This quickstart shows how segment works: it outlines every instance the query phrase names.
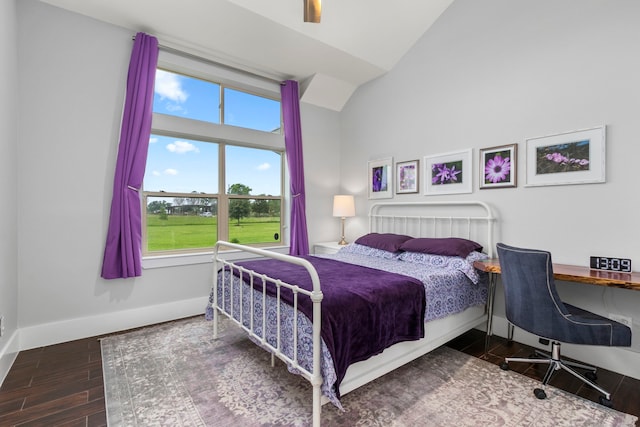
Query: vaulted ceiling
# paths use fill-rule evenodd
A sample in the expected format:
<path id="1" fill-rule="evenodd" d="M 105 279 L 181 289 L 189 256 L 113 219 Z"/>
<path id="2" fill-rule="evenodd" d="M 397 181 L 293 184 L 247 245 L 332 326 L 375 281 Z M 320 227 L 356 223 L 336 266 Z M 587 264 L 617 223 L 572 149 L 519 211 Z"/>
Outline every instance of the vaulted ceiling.
<path id="1" fill-rule="evenodd" d="M 358 86 L 389 71 L 454 0 L 323 0 L 321 24 L 303 23 L 303 0 L 40 0 L 46 3 L 136 31 L 143 31 L 156 36 L 162 44 L 279 80 L 294 79 L 300 81 L 303 101 L 334 110 L 340 111 Z"/>

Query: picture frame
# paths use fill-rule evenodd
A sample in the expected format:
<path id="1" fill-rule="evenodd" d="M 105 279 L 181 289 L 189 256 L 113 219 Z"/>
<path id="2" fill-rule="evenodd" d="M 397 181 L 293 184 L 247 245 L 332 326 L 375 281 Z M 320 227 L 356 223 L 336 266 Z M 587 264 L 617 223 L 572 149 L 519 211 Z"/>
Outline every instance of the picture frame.
<path id="1" fill-rule="evenodd" d="M 606 158 L 606 127 L 602 125 L 597 127 L 526 139 L 526 186 L 544 186 L 577 184 L 600 183 L 606 182 L 605 168 Z"/>
<path id="2" fill-rule="evenodd" d="M 468 149 L 459 151 L 427 156 L 424 157 L 424 195 L 430 196 L 434 195 L 473 193 L 473 178 L 472 149 Z"/>
<path id="3" fill-rule="evenodd" d="M 401 194 L 418 193 L 419 181 L 419 160 L 413 160 L 409 161 L 401 162 L 396 163 L 396 193 Z"/>
<path id="4" fill-rule="evenodd" d="M 485 148 L 479 150 L 479 188 L 481 189 L 517 187 L 517 144 L 509 144 L 500 146 Z"/>
<path id="5" fill-rule="evenodd" d="M 368 193 L 369 199 L 376 199 L 393 198 L 393 182 L 394 174 L 392 168 L 393 162 L 393 158 L 389 157 L 384 159 L 369 161 L 368 164 Z"/>

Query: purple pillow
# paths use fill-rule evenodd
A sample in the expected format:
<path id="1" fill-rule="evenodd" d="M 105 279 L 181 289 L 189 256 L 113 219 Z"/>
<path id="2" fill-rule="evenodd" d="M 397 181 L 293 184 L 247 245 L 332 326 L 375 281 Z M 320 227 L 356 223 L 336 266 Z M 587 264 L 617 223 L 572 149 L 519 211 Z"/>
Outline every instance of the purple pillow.
<path id="1" fill-rule="evenodd" d="M 482 246 L 473 241 L 461 238 L 415 238 L 403 242 L 399 249 L 403 251 L 424 253 L 449 256 L 457 256 L 465 258 L 473 251 L 482 251 Z"/>
<path id="2" fill-rule="evenodd" d="M 379 249 L 385 250 L 391 252 L 397 252 L 405 241 L 412 239 L 412 236 L 401 235 L 390 233 L 370 233 L 360 237 L 354 243 Z"/>

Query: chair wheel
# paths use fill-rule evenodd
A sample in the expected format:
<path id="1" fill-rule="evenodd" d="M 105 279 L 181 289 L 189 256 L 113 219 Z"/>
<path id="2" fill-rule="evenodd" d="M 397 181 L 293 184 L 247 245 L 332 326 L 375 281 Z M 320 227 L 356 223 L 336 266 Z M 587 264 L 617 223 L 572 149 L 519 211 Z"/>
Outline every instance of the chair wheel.
<path id="1" fill-rule="evenodd" d="M 539 388 L 537 388 L 533 391 L 536 398 L 543 400 L 541 399 L 546 399 L 547 395 L 546 395 L 545 391 Z"/>
<path id="2" fill-rule="evenodd" d="M 510 369 L 509 368 L 508 362 L 502 362 L 500 365 L 500 367 L 501 369 L 506 371 Z"/>
<path id="3" fill-rule="evenodd" d="M 600 396 L 599 399 L 599 403 L 604 406 L 610 408 L 612 408 L 613 407 L 612 402 L 610 399 L 606 399 L 604 396 Z"/>
<path id="4" fill-rule="evenodd" d="M 594 382 L 597 380 L 597 376 L 596 372 L 592 371 L 587 371 L 584 375 L 585 377 L 591 381 L 595 381 Z"/>

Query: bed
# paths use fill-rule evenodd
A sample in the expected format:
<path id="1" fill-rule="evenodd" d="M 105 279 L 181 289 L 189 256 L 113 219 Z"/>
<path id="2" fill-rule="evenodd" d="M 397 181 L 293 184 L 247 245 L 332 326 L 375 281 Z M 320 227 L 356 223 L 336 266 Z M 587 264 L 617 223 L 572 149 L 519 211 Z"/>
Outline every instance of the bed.
<path id="1" fill-rule="evenodd" d="M 494 215 L 489 205 L 475 201 L 457 202 L 373 203 L 369 211 L 369 232 L 332 255 L 296 257 L 227 242 L 216 242 L 213 260 L 213 282 L 206 318 L 213 320 L 213 338 L 218 338 L 218 324 L 221 314 L 246 331 L 253 341 L 267 350 L 286 363 L 290 371 L 307 379 L 313 387 L 313 425 L 320 426 L 321 404 L 329 401 L 341 408 L 339 397 L 427 353 L 472 328 L 489 321 L 486 308 L 488 280 L 486 275 L 472 268 L 473 261 L 493 256 Z"/>

